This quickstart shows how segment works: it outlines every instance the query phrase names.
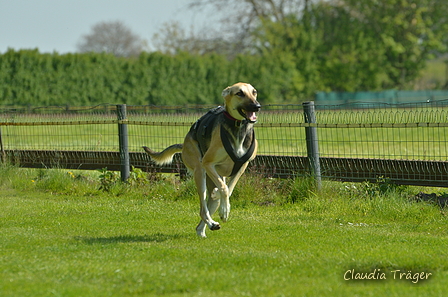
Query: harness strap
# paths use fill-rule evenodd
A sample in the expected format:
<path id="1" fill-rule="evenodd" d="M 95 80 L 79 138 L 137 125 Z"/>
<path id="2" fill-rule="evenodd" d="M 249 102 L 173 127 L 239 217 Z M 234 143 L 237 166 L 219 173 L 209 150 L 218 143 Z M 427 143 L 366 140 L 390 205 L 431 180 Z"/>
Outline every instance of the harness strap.
<path id="1" fill-rule="evenodd" d="M 218 105 L 218 107 L 211 109 L 193 124 L 190 130 L 190 132 L 194 140 L 197 140 L 202 157 L 207 149 L 207 140 L 211 136 L 213 128 L 217 119 L 220 114 L 224 112 L 224 107 Z"/>
<path id="2" fill-rule="evenodd" d="M 229 134 L 226 129 L 225 130 L 223 126 L 221 126 L 221 140 L 226 151 L 231 158 L 234 162 L 234 166 L 230 175 L 231 176 L 235 175 L 240 169 L 244 163 L 246 163 L 250 158 L 252 156 L 255 149 L 255 132 L 256 131 L 252 130 L 252 142 L 249 148 L 246 153 L 246 154 L 241 157 L 237 157 L 229 139 Z"/>
<path id="3" fill-rule="evenodd" d="M 211 135 L 215 122 L 220 114 L 224 114 L 224 119 L 228 125 L 237 127 L 247 122 L 251 122 L 252 121 L 245 120 L 241 121 L 234 118 L 225 111 L 224 107 L 220 106 L 214 108 L 209 111 L 193 124 L 190 130 L 191 135 L 198 143 L 201 154 L 203 156 L 207 149 L 207 140 Z M 253 154 L 255 147 L 255 131 L 252 129 L 252 142 L 246 154 L 239 158 L 236 155 L 231 143 L 229 134 L 225 128 L 221 124 L 221 140 L 226 151 L 234 162 L 234 166 L 230 176 L 234 175 L 239 171 L 243 164 L 247 162 Z"/>

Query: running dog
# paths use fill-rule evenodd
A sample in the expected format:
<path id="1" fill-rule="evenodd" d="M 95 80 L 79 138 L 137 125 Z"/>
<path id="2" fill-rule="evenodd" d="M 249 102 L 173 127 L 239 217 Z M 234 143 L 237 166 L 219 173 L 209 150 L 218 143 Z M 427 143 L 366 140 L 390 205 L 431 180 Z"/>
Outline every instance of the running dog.
<path id="1" fill-rule="evenodd" d="M 161 165 L 171 163 L 175 153 L 181 152 L 183 162 L 193 175 L 200 201 L 200 214 L 201 220 L 196 229 L 198 236 L 206 238 L 206 225 L 211 230 L 219 230 L 222 226 L 211 217 L 219 207 L 219 213 L 223 223 L 229 219 L 230 205 L 229 199 L 235 186 L 247 167 L 249 162 L 255 158 L 258 146 L 253 127 L 257 119 L 256 113 L 260 110 L 261 106 L 257 99 L 257 91 L 252 85 L 245 83 L 237 83 L 224 89 L 221 94 L 224 99 L 224 106 L 212 109 L 193 124 L 185 138 L 183 144 L 172 145 L 161 152 L 155 152 L 147 147 L 142 147 L 155 163 Z M 230 179 L 226 185 L 226 177 Z"/>

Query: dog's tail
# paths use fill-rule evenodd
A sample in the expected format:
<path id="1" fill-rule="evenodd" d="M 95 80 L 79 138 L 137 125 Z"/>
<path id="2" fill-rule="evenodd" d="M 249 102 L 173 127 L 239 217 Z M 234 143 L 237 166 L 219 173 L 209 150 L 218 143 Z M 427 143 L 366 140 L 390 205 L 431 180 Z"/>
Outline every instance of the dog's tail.
<path id="1" fill-rule="evenodd" d="M 161 165 L 168 164 L 172 163 L 174 154 L 182 151 L 183 145 L 181 144 L 175 144 L 168 147 L 164 150 L 161 152 L 156 152 L 145 146 L 142 147 L 145 151 L 151 158 L 156 164 Z"/>

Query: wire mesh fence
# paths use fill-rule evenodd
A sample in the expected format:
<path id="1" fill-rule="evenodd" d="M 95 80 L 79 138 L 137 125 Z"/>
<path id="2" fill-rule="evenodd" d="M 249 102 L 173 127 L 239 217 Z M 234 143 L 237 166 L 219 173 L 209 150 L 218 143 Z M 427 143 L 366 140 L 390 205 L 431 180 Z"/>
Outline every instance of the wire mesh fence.
<path id="1" fill-rule="evenodd" d="M 398 104 L 359 103 L 355 104 L 335 106 L 320 106 L 316 107 L 318 126 L 326 129 L 319 129 L 321 156 L 392 159 L 421 160 L 447 160 L 447 153 L 446 146 L 448 127 L 447 99 L 442 101 L 416 103 Z"/>
<path id="2" fill-rule="evenodd" d="M 407 104 L 358 103 L 335 105 L 317 105 L 315 109 L 316 123 L 305 123 L 302 105 L 264 105 L 255 126 L 259 146 L 258 157 L 252 163 L 250 170 L 257 173 L 278 177 L 296 176 L 310 174 L 307 152 L 305 127 L 317 127 L 320 160 L 322 167 L 322 177 L 339 180 L 374 181 L 379 178 L 390 178 L 393 182 L 442 186 L 448 186 L 447 158 L 448 100 L 435 101 Z M 0 108 L 0 147 L 3 159 L 9 159 L 28 167 L 50 167 L 54 166 L 85 169 L 102 168 L 116 170 L 120 167 L 118 124 L 126 124 L 128 129 L 128 140 L 132 166 L 158 171 L 177 172 L 183 171 L 179 156 L 171 167 L 156 168 L 140 148 L 146 146 L 159 151 L 172 144 L 181 143 L 192 124 L 213 106 L 127 106 L 127 119 L 118 121 L 116 105 L 102 105 L 94 107 L 71 108 L 63 107 L 50 107 L 21 110 Z"/>

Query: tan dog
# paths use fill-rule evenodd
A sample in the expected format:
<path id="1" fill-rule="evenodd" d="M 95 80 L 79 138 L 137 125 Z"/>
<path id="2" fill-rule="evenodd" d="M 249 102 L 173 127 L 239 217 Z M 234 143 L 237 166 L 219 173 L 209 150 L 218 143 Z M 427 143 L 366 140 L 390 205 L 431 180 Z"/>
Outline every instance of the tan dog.
<path id="1" fill-rule="evenodd" d="M 142 147 L 153 161 L 160 165 L 170 163 L 175 153 L 182 152 L 182 158 L 185 165 L 193 175 L 200 200 L 200 211 L 201 221 L 196 228 L 197 234 L 202 237 L 206 237 L 205 230 L 207 225 L 211 230 L 220 230 L 220 224 L 211 218 L 220 205 L 219 214 L 224 223 L 229 219 L 230 207 L 229 199 L 237 182 L 245 170 L 249 162 L 255 158 L 258 146 L 254 133 L 253 126 L 257 118 L 256 114 L 261 107 L 257 100 L 257 92 L 254 87 L 246 83 L 237 83 L 223 90 L 224 106 L 213 109 L 199 119 L 191 128 L 184 140 L 184 144 L 175 144 L 158 153 L 146 147 Z M 226 177 L 230 178 L 227 186 Z"/>

